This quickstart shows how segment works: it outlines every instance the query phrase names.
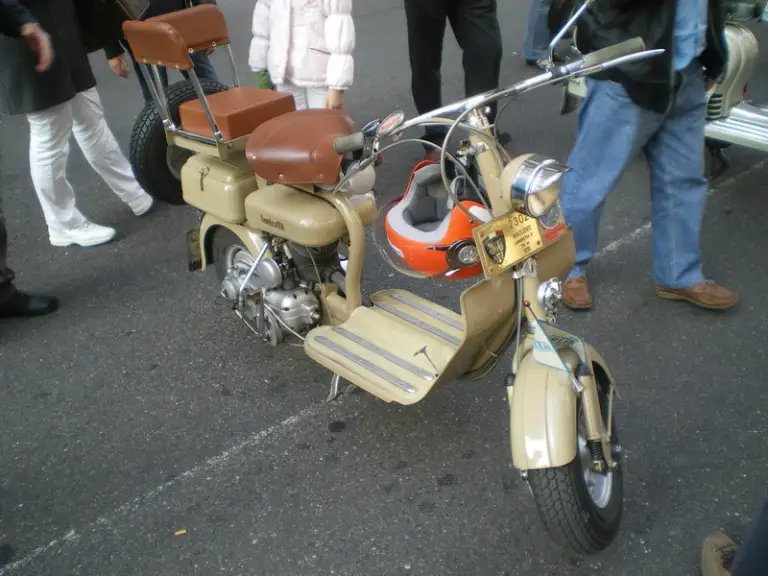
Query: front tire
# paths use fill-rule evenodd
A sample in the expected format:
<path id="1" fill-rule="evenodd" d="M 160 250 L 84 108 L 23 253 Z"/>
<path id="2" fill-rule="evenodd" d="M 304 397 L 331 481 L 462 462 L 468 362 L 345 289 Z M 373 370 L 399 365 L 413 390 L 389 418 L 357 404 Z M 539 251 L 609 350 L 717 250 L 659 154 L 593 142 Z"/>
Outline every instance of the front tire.
<path id="1" fill-rule="evenodd" d="M 161 116 L 154 101 L 149 101 L 144 107 L 134 123 L 130 138 L 129 160 L 137 180 L 143 189 L 155 199 L 174 205 L 184 205 L 180 179 L 180 169 L 184 162 L 195 153 L 175 146 L 168 146 Z M 170 115 L 175 125 L 180 126 L 179 107 L 182 103 L 196 99 L 197 95 L 190 81 L 184 80 L 168 86 L 166 96 Z M 200 82 L 205 94 L 209 95 L 229 89 L 224 83 L 202 78 Z"/>
<path id="2" fill-rule="evenodd" d="M 583 410 L 579 401 L 577 412 L 577 456 L 573 461 L 563 467 L 535 470 L 529 470 L 528 475 L 530 485 L 542 522 L 552 538 L 560 545 L 582 555 L 595 554 L 607 548 L 616 536 L 621 522 L 623 507 L 623 466 L 620 458 L 618 437 L 616 431 L 616 420 L 614 412 L 611 436 L 614 459 L 619 463 L 618 467 L 602 475 L 590 469 L 591 455 L 585 440 Z M 598 391 L 604 423 L 607 427 L 608 402 L 609 393 L 607 381 L 598 377 Z"/>

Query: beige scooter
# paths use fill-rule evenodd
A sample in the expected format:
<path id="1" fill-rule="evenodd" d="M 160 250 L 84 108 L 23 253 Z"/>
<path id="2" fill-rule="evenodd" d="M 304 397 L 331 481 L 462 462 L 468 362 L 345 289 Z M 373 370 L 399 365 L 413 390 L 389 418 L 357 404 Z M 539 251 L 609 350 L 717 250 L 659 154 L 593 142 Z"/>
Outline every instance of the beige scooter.
<path id="1" fill-rule="evenodd" d="M 499 144 L 483 111 L 488 103 L 560 80 L 661 53 L 644 51 L 640 40 L 622 43 L 510 87 L 476 96 L 409 120 L 399 111 L 356 132 L 351 120 L 340 110 L 295 110 L 291 94 L 238 86 L 207 97 L 201 89 L 188 54 L 229 44 L 226 23 L 215 5 L 201 6 L 123 26 L 127 39 L 139 62 L 188 70 L 199 98 L 181 104 L 176 123 L 159 86 L 146 74 L 165 125 L 168 143 L 194 153 L 180 169 L 184 200 L 202 212 L 201 222 L 188 236 L 191 271 L 214 266 L 220 280 L 220 294 L 253 333 L 273 346 L 290 339 L 302 343 L 307 356 L 333 373 L 330 400 L 338 396 L 340 377 L 386 402 L 410 405 L 421 400 L 435 387 L 453 380 L 484 378 L 514 340 L 517 345 L 506 382 L 511 414 L 512 460 L 531 490 L 544 523 L 555 540 L 579 553 L 594 553 L 608 546 L 619 528 L 622 510 L 622 470 L 613 412 L 614 382 L 603 359 L 591 345 L 553 325 L 562 296 L 562 279 L 574 263 L 573 238 L 559 213 L 559 181 L 567 169 L 550 158 L 529 154 L 512 159 Z M 444 162 L 450 155 L 465 178 L 472 168 L 480 176 L 467 181 L 494 217 L 474 228 L 474 245 L 463 244 L 453 255 L 456 268 L 481 265 L 485 277 L 460 295 L 460 314 L 404 290 L 388 289 L 367 296 L 361 292 L 361 275 L 366 243 L 365 227 L 372 226 L 379 249 L 384 247 L 373 189 L 375 159 L 386 139 L 399 144 L 405 129 L 437 122 L 469 132 L 455 159 L 442 148 L 441 177 L 451 191 Z M 346 271 L 340 264 L 339 249 L 342 244 L 348 253 Z"/>

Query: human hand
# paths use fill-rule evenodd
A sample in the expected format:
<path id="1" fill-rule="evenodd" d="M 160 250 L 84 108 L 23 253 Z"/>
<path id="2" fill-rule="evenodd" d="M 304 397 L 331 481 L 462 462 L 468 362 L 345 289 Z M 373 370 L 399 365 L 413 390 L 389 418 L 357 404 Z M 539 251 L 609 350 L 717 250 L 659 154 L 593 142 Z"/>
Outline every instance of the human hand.
<path id="1" fill-rule="evenodd" d="M 23 25 L 20 32 L 20 36 L 25 40 L 29 48 L 37 57 L 37 63 L 34 69 L 37 72 L 43 72 L 49 68 L 53 60 L 54 55 L 52 46 L 49 35 L 36 23 L 28 23 Z"/>
<path id="2" fill-rule="evenodd" d="M 340 110 L 343 108 L 344 92 L 336 90 L 329 90 L 327 97 L 327 103 L 326 107 L 329 109 Z"/>
<path id="3" fill-rule="evenodd" d="M 131 68 L 129 63 L 124 53 L 118 56 L 108 60 L 109 67 L 116 75 L 124 78 L 128 76 L 131 72 Z"/>

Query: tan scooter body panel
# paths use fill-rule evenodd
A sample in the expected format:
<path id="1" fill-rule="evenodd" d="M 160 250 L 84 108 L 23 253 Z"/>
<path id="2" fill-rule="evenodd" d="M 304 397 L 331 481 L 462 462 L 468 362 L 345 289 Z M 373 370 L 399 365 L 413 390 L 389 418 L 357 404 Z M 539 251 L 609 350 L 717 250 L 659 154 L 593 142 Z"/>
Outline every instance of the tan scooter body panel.
<path id="1" fill-rule="evenodd" d="M 726 117 L 733 106 L 743 101 L 744 97 L 744 88 L 753 74 L 759 62 L 759 46 L 754 33 L 743 25 L 728 23 L 725 28 L 725 37 L 728 50 L 728 56 L 725 74 L 721 81 L 712 88 L 714 97 L 710 102 L 708 111 L 709 119 L 713 119 L 713 112 L 717 113 L 717 117 Z"/>
<path id="2" fill-rule="evenodd" d="M 211 234 L 219 227 L 225 228 L 236 235 L 240 239 L 251 254 L 258 254 L 263 246 L 263 241 L 260 231 L 251 229 L 241 224 L 234 224 L 225 221 L 207 212 L 203 217 L 200 226 L 200 234 L 199 232 L 201 251 L 201 270 L 204 270 L 208 265 L 212 263 L 212 255 L 210 251 Z"/>
<path id="3" fill-rule="evenodd" d="M 206 213 L 213 214 L 227 223 L 240 224 L 246 221 L 245 199 L 258 188 L 257 179 L 253 172 L 244 161 L 238 164 L 225 162 L 215 157 L 197 153 L 185 162 L 181 170 L 181 179 L 184 202 Z"/>
<path id="4" fill-rule="evenodd" d="M 272 184 L 254 192 L 245 199 L 245 214 L 250 227 L 263 230 L 304 246 L 315 247 L 327 245 L 347 235 L 347 229 L 344 219 L 333 205 L 319 196 L 300 189 L 280 184 Z M 361 217 L 364 226 L 371 224 L 376 216 L 376 204 L 373 194 L 369 194 L 353 196 L 349 199 Z"/>
<path id="5" fill-rule="evenodd" d="M 268 202 L 276 198 L 277 207 L 270 210 L 258 210 L 250 213 L 256 218 L 266 213 L 272 215 L 279 214 L 286 218 L 279 223 L 289 223 L 293 232 L 292 236 L 282 231 L 279 236 L 306 246 L 320 246 L 328 244 L 346 235 L 347 230 L 338 211 L 320 197 L 297 191 L 282 185 L 266 186 L 263 190 L 278 188 L 284 189 L 275 192 L 285 192 L 286 187 L 291 192 L 301 194 L 300 198 L 315 209 L 313 213 L 316 219 L 306 218 L 307 211 L 295 209 L 294 213 L 290 213 L 288 204 L 295 196 L 280 196 L 276 194 L 259 194 L 261 190 L 249 195 L 254 197 L 254 202 Z M 252 254 L 258 254 L 262 245 L 261 231 L 269 231 L 268 226 L 252 227 L 244 219 L 238 224 L 211 212 L 205 212 L 200 228 L 201 245 L 206 248 L 202 251 L 202 270 L 208 265 L 211 257 L 209 250 L 210 234 L 216 226 L 225 227 L 239 237 Z M 357 210 L 363 222 L 367 225 L 376 218 L 376 202 L 373 193 L 351 197 L 350 202 Z M 320 224 L 328 224 L 328 228 L 323 228 Z M 337 217 L 341 222 L 341 228 L 336 221 Z M 328 218 L 329 213 L 335 217 Z"/>
<path id="6" fill-rule="evenodd" d="M 513 464 L 516 468 L 524 470 L 561 467 L 570 463 L 576 456 L 577 438 L 575 425 L 577 401 L 571 378 L 567 373 L 542 365 L 535 361 L 532 353 L 527 353 L 521 362 L 513 387 L 507 387 L 510 407 L 510 431 Z M 609 380 L 610 386 L 614 387 L 614 380 L 603 359 L 591 345 L 587 344 L 587 353 L 592 363 L 599 365 Z M 560 350 L 563 359 L 572 371 L 578 365 L 578 355 L 572 350 L 566 348 Z"/>

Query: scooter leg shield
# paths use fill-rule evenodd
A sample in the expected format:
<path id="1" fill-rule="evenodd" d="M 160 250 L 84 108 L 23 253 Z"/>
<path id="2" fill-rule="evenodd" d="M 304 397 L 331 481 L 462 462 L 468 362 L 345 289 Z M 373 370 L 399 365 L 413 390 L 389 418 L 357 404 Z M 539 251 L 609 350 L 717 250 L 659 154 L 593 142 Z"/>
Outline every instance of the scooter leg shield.
<path id="1" fill-rule="evenodd" d="M 576 411 L 577 401 L 570 374 L 537 363 L 530 352 L 522 361 L 512 387 L 507 388 L 510 407 L 510 428 L 513 464 L 517 468 L 523 470 L 559 467 L 567 464 L 575 458 L 577 445 L 576 430 Z M 561 350 L 561 356 L 572 368 L 577 362 L 576 354 L 569 350 Z"/>

